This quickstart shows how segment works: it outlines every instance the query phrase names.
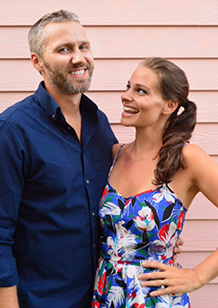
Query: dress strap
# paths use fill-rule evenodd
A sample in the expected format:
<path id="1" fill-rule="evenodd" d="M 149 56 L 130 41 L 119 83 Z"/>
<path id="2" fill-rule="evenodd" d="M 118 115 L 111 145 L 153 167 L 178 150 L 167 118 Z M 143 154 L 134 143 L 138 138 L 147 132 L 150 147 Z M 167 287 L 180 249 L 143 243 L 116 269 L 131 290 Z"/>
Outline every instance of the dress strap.
<path id="1" fill-rule="evenodd" d="M 187 142 L 183 144 L 183 149 L 186 145 L 190 144 L 188 140 Z"/>
<path id="2" fill-rule="evenodd" d="M 117 159 L 122 148 L 125 144 L 122 144 L 119 148 L 114 159 L 110 169 L 109 172 L 108 177 L 109 177 L 117 160 Z"/>

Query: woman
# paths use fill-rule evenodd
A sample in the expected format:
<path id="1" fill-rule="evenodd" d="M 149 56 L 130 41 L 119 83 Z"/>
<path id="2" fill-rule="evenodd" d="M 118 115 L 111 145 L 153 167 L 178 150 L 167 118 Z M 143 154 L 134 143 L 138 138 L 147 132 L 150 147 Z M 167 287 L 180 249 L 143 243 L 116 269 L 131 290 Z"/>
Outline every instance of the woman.
<path id="1" fill-rule="evenodd" d="M 184 270 L 173 266 L 173 248 L 181 233 L 186 213 L 195 195 L 200 191 L 218 207 L 218 166 L 202 149 L 189 143 L 193 131 L 196 124 L 196 107 L 194 103 L 188 100 L 189 86 L 187 79 L 183 71 L 170 61 L 160 58 L 149 58 L 141 63 L 133 73 L 127 85 L 126 91 L 122 96 L 123 110 L 121 122 L 124 126 L 131 126 L 135 127 L 136 132 L 134 141 L 128 144 L 114 146 L 114 156 L 116 154 L 101 201 L 99 211 L 102 233 L 101 239 L 102 255 L 100 259 L 95 284 L 92 307 L 190 307 L 189 296 L 185 293 L 198 289 L 218 275 L 218 250 L 193 270 Z M 145 268 L 141 265 L 145 261 Z"/>

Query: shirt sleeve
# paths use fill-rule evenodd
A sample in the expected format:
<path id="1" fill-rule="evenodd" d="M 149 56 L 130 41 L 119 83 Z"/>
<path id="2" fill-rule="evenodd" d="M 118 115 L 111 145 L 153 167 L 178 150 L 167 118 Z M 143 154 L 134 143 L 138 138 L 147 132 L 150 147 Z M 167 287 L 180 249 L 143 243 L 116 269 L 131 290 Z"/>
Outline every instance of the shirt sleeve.
<path id="1" fill-rule="evenodd" d="M 14 237 L 18 215 L 19 207 L 22 194 L 24 179 L 24 162 L 25 152 L 21 136 L 15 125 L 9 124 L 3 121 L 0 121 L 0 287 L 7 287 L 16 285 L 18 281 L 16 263 L 13 253 L 13 249 Z"/>
<path id="2" fill-rule="evenodd" d="M 103 121 L 102 128 L 101 128 L 107 136 L 107 137 L 109 141 L 109 137 L 112 143 L 112 145 L 113 145 L 119 142 L 114 133 L 111 127 L 107 117 L 103 112 L 99 110 L 99 112 L 102 116 L 104 120 Z"/>

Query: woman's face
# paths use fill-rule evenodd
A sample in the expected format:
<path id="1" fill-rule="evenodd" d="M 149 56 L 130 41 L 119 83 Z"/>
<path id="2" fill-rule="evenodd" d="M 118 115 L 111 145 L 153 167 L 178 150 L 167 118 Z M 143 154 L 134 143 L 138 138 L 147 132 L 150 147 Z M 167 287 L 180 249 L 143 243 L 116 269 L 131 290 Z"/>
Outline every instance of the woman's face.
<path id="1" fill-rule="evenodd" d="M 137 128 L 142 128 L 150 126 L 157 127 L 164 127 L 166 121 L 169 115 L 168 113 L 168 107 L 169 101 L 166 101 L 163 99 L 158 86 L 158 75 L 148 68 L 141 66 L 140 65 L 133 73 L 130 79 L 127 84 L 127 88 L 121 98 L 123 105 L 123 110 L 122 114 L 121 123 L 126 126 L 133 126 Z"/>

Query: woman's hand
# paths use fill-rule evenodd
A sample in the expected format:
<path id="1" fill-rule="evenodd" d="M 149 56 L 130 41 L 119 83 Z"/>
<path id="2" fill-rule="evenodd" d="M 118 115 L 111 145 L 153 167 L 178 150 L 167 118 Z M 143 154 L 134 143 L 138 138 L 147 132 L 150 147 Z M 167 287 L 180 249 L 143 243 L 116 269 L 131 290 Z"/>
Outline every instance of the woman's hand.
<path id="1" fill-rule="evenodd" d="M 158 296 L 166 294 L 173 293 L 177 294 L 190 292 L 199 288 L 203 285 L 198 278 L 197 271 L 194 269 L 179 269 L 178 267 L 166 265 L 162 263 L 156 261 L 152 262 L 147 261 L 142 263 L 143 267 L 151 269 L 156 269 L 159 271 L 153 271 L 149 273 L 144 274 L 140 274 L 138 278 L 142 281 L 141 284 L 144 287 L 159 287 L 159 289 L 150 293 L 151 296 Z"/>

